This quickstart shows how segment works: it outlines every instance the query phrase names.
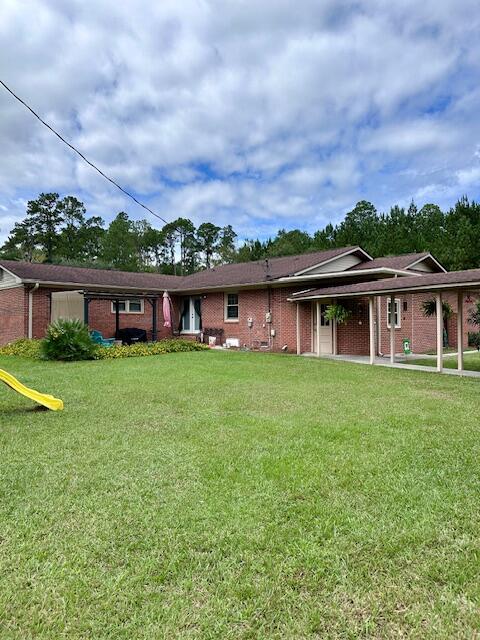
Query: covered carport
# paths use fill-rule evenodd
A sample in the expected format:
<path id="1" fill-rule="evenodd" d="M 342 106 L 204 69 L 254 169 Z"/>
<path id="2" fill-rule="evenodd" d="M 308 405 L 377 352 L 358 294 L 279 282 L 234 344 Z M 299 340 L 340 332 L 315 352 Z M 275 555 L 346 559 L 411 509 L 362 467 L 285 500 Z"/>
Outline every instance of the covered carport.
<path id="1" fill-rule="evenodd" d="M 480 269 L 444 273 L 426 274 L 421 277 L 416 276 L 408 277 L 399 277 L 383 280 L 310 290 L 291 296 L 290 301 L 299 304 L 305 301 L 315 301 L 317 310 L 322 301 L 328 300 L 335 301 L 343 299 L 368 298 L 369 340 L 369 355 L 368 362 L 373 365 L 377 363 L 376 353 L 377 345 L 375 333 L 375 326 L 376 302 L 379 296 L 388 297 L 390 304 L 390 363 L 395 365 L 395 324 L 394 319 L 395 295 L 401 293 L 416 293 L 423 292 L 434 296 L 436 307 L 436 370 L 442 373 L 444 352 L 443 339 L 443 297 L 445 293 L 456 293 L 458 306 L 457 317 L 457 369 L 460 373 L 464 371 L 464 360 L 463 353 L 465 348 L 464 339 L 464 301 L 466 296 L 480 295 Z M 300 345 L 301 333 L 301 325 L 297 320 L 297 345 Z"/>

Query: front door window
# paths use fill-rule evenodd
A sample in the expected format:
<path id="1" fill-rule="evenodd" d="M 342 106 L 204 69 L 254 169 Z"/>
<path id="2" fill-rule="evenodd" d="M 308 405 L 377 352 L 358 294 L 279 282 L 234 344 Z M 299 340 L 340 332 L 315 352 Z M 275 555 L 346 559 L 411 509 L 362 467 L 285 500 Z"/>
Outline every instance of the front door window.
<path id="1" fill-rule="evenodd" d="M 329 327 L 330 325 L 330 320 L 324 316 L 329 305 L 325 304 L 321 303 L 323 304 L 320 304 L 320 325 L 323 327 Z"/>
<path id="2" fill-rule="evenodd" d="M 184 297 L 182 302 L 181 323 L 181 333 L 199 333 L 201 330 L 201 298 L 197 296 Z"/>

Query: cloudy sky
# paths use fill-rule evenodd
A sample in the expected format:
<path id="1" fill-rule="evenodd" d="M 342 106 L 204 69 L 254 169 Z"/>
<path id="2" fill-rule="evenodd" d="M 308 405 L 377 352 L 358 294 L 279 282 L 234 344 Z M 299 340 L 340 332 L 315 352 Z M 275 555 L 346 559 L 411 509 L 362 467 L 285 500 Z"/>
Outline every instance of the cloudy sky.
<path id="1" fill-rule="evenodd" d="M 370 199 L 380 209 L 399 204 L 435 202 L 447 207 L 463 194 L 480 198 L 480 13 L 477 0 L 374 0 L 351 2 L 339 0 L 108 0 L 2 0 L 0 77 L 94 162 L 166 218 L 189 217 L 197 223 L 208 219 L 222 225 L 232 223 L 242 237 L 267 236 L 281 227 L 312 230 L 337 221 L 360 199 Z M 23 217 L 26 201 L 44 190 L 76 195 L 85 201 L 89 212 L 110 219 L 121 209 L 137 219 L 146 216 L 144 211 L 123 197 L 68 150 L 0 87 L 0 242 L 14 222 Z"/>

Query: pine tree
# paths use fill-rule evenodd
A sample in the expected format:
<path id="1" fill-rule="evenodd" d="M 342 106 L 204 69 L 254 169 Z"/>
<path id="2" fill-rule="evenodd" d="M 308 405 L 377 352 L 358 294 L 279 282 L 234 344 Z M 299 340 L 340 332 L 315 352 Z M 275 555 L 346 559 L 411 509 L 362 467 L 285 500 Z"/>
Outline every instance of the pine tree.
<path id="1" fill-rule="evenodd" d="M 52 262 L 57 254 L 60 242 L 59 237 L 60 228 L 64 220 L 63 215 L 62 204 L 57 193 L 41 193 L 37 199 L 29 201 L 27 205 L 27 214 L 26 216 L 34 231 L 36 244 L 45 254 L 45 262 Z"/>

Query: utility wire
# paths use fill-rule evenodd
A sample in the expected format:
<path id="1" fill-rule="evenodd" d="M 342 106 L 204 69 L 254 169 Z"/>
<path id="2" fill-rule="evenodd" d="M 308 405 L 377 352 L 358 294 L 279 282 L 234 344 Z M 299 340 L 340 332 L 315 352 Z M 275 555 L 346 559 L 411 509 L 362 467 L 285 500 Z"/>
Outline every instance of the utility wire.
<path id="1" fill-rule="evenodd" d="M 85 162 L 96 171 L 104 178 L 112 184 L 128 197 L 151 214 L 168 225 L 168 221 L 141 202 L 137 198 L 122 187 L 113 179 L 107 175 L 74 146 L 69 142 L 51 126 L 45 121 L 22 99 L 4 82 L 0 78 L 0 84 L 19 102 L 29 111 L 46 127 L 66 145 L 78 155 Z"/>

